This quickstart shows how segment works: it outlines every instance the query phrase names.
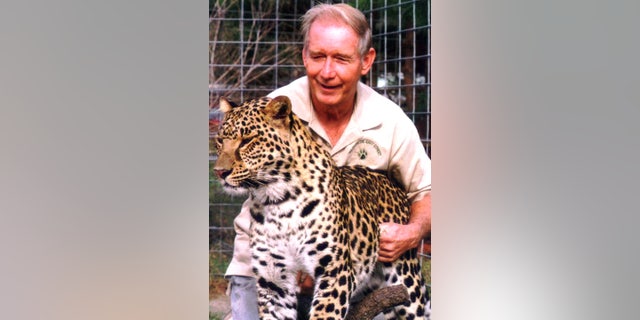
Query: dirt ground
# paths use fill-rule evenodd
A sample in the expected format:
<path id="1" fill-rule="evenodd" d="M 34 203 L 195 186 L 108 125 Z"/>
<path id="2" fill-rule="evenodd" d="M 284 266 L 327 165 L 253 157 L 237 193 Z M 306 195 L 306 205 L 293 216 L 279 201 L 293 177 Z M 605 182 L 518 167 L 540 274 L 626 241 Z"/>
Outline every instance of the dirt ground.
<path id="1" fill-rule="evenodd" d="M 223 277 L 215 277 L 210 280 L 209 286 L 210 308 L 210 314 L 215 315 L 214 319 L 227 319 L 222 317 L 230 312 L 230 302 L 229 298 L 226 294 L 228 283 Z"/>
<path id="2" fill-rule="evenodd" d="M 210 302 L 210 314 L 215 314 L 220 319 L 229 319 L 225 316 L 230 312 L 230 303 L 229 298 L 226 294 L 222 294 L 211 297 Z"/>

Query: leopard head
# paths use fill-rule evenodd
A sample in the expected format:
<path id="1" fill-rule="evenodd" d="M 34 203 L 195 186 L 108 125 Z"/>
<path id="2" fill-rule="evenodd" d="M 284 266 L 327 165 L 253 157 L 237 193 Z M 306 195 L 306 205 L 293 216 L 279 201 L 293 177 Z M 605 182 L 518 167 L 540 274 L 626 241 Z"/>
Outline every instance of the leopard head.
<path id="1" fill-rule="evenodd" d="M 218 154 L 218 158 L 214 166 L 214 170 L 226 192 L 233 194 L 244 194 L 253 189 L 257 189 L 291 177 L 286 171 L 294 159 L 289 145 L 290 127 L 294 116 L 291 110 L 291 103 L 288 97 L 280 96 L 272 99 L 265 97 L 248 101 L 238 106 L 232 104 L 224 98 L 220 98 L 220 109 L 224 115 L 215 144 Z"/>

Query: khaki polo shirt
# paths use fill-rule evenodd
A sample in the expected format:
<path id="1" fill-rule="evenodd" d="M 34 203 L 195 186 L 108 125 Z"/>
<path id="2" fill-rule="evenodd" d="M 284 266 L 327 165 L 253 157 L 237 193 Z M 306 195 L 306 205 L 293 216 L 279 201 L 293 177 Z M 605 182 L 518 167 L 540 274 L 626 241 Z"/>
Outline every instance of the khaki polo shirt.
<path id="1" fill-rule="evenodd" d="M 415 126 L 399 106 L 362 83 L 358 83 L 355 109 L 344 132 L 335 146 L 331 146 L 327 135 L 314 115 L 309 92 L 308 78 L 305 76 L 294 81 L 290 84 L 276 90 L 267 96 L 287 95 L 292 102 L 292 109 L 312 130 L 325 140 L 325 144 L 337 165 L 363 165 L 373 169 L 389 171 L 402 183 L 411 201 L 421 200 L 431 189 L 431 162 L 427 155 Z M 248 234 L 250 223 L 250 216 L 247 207 L 243 205 L 241 212 L 234 220 L 236 234 L 233 259 L 227 270 L 226 275 L 239 275 L 252 276 Z"/>

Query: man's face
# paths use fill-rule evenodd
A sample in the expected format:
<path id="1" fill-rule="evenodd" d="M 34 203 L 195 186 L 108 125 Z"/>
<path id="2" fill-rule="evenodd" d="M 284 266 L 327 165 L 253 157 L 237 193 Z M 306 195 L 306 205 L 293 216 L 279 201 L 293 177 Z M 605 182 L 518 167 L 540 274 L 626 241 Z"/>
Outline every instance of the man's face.
<path id="1" fill-rule="evenodd" d="M 358 51 L 358 36 L 347 24 L 333 20 L 322 19 L 314 21 L 309 31 L 307 48 L 303 51 L 303 59 L 310 85 L 311 97 L 315 107 L 333 108 L 338 107 L 352 107 L 358 83 L 360 77 L 368 72 L 375 57 L 375 51 L 371 50 L 363 60 Z"/>

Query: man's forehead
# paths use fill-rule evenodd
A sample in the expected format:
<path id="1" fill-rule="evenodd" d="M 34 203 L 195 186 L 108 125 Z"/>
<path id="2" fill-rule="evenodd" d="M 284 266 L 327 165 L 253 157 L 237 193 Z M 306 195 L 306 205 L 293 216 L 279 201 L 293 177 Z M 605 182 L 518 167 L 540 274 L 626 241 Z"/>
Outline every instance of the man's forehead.
<path id="1" fill-rule="evenodd" d="M 347 33 L 351 35 L 357 39 L 357 33 L 352 29 L 350 25 L 343 21 L 335 18 L 327 17 L 317 18 L 310 26 L 309 33 L 310 36 L 319 31 L 332 30 L 332 32 L 339 30 L 342 32 Z"/>
<path id="2" fill-rule="evenodd" d="M 329 22 L 314 22 L 308 36 L 307 50 L 311 53 L 321 53 L 332 52 L 344 55 L 357 55 L 358 38 L 355 32 L 347 25 L 343 23 Z"/>

